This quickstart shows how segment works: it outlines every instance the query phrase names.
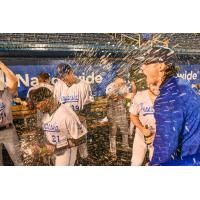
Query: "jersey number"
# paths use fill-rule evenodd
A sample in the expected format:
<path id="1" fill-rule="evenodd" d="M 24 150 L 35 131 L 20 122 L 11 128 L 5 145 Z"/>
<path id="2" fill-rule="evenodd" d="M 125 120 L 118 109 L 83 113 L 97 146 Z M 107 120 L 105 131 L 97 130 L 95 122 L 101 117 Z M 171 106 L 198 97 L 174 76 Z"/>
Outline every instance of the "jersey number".
<path id="1" fill-rule="evenodd" d="M 77 105 L 72 105 L 72 109 L 75 111 L 78 111 L 79 110 L 79 106 Z"/>
<path id="2" fill-rule="evenodd" d="M 61 141 L 60 140 L 59 136 L 52 135 L 52 141 L 53 143 L 57 143 Z"/>

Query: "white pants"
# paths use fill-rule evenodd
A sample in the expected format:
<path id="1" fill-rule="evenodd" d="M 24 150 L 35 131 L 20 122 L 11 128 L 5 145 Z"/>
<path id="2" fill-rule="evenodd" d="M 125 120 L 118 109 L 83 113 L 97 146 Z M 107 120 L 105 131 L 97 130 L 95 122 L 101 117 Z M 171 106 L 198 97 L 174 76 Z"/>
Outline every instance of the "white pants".
<path id="1" fill-rule="evenodd" d="M 2 149 L 2 145 L 3 143 L 5 147 L 15 166 L 22 166 L 23 164 L 22 160 L 20 156 L 20 146 L 18 137 L 16 131 L 14 127 L 12 127 L 7 129 L 1 130 L 0 131 L 0 165 L 3 165 Z"/>
<path id="2" fill-rule="evenodd" d="M 68 149 L 61 155 L 55 155 L 55 166 L 74 166 L 75 162 L 76 162 L 77 154 L 77 147 L 73 147 L 73 148 Z"/>
<path id="3" fill-rule="evenodd" d="M 85 141 L 87 141 L 78 146 L 78 150 L 79 154 L 82 159 L 86 159 L 88 156 L 87 140 L 87 139 L 87 133 L 85 136 Z M 82 124 L 87 130 L 87 127 L 86 120 L 82 122 Z"/>
<path id="4" fill-rule="evenodd" d="M 131 122 L 130 121 L 129 132 L 129 136 L 132 136 L 133 135 L 134 127 L 135 127 L 133 123 Z"/>
<path id="5" fill-rule="evenodd" d="M 139 133 L 136 131 L 134 140 L 133 145 L 132 154 L 131 165 L 134 166 L 141 166 L 143 163 L 145 156 L 147 152 L 147 146 L 145 142 L 144 136 L 140 133 Z M 148 150 L 149 148 L 149 158 L 151 161 L 153 154 L 153 145 L 149 145 Z"/>

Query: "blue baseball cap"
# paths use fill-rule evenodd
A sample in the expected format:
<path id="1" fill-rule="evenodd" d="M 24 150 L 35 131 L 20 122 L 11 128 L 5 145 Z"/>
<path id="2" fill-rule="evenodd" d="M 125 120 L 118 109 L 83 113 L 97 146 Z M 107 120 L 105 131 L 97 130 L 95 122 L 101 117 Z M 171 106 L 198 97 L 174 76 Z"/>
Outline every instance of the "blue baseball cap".
<path id="1" fill-rule="evenodd" d="M 61 63 L 57 65 L 56 72 L 56 77 L 60 79 L 63 79 L 66 74 L 69 74 L 70 71 L 72 71 L 72 67 L 67 63 Z"/>

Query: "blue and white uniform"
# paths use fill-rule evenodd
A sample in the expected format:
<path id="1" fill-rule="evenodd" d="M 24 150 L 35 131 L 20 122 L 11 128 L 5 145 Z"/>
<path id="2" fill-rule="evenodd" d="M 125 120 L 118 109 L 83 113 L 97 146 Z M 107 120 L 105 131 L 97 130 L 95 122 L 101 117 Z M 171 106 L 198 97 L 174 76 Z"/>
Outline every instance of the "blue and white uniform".
<path id="1" fill-rule="evenodd" d="M 91 89 L 90 84 L 85 81 L 77 79 L 77 82 L 70 86 L 70 87 L 61 80 L 59 79 L 58 78 L 56 84 L 55 82 L 54 93 L 54 97 L 61 103 L 67 106 L 70 106 L 75 112 L 83 110 L 84 106 L 93 102 L 94 102 L 94 97 L 93 97 Z M 79 151 L 80 155 L 82 158 L 86 158 L 88 155 L 87 147 L 86 143 L 84 143 L 79 146 Z M 80 122 L 86 127 L 86 119 Z"/>
<path id="2" fill-rule="evenodd" d="M 135 97 L 133 99 L 132 104 L 129 110 L 130 113 L 134 115 L 138 116 L 139 119 L 143 126 L 148 125 L 148 126 L 154 133 L 156 127 L 155 123 L 154 112 L 153 103 L 149 96 L 148 91 L 149 90 L 143 90 L 145 91 L 140 91 L 136 93 Z M 133 145 L 132 156 L 131 165 L 134 166 L 141 166 L 144 160 L 147 150 L 147 146 L 145 142 L 144 136 L 138 128 L 136 128 L 136 130 Z M 153 152 L 153 147 L 151 144 L 148 149 L 149 149 L 149 156 L 151 160 Z"/>
<path id="3" fill-rule="evenodd" d="M 12 160 L 16 166 L 23 165 L 23 164 L 22 160 L 20 156 L 19 139 L 14 126 L 13 123 L 12 111 L 11 108 L 13 97 L 9 89 L 7 88 L 3 89 L 5 90 L 0 90 L 0 165 L 3 165 L 2 149 L 2 145 L 3 143 Z"/>
<path id="4" fill-rule="evenodd" d="M 60 148 L 64 147 L 68 145 L 68 140 L 71 139 L 78 139 L 87 133 L 87 132 L 86 128 L 82 125 L 78 117 L 75 113 L 71 108 L 61 104 L 61 106 L 50 116 L 49 114 L 45 114 L 43 117 L 42 122 L 42 128 L 44 132 L 49 143 L 50 143 L 56 146 L 56 148 Z M 75 164 L 77 152 L 77 147 L 78 146 L 66 149 L 62 155 L 55 155 L 55 164 L 56 166 L 73 165 Z"/>

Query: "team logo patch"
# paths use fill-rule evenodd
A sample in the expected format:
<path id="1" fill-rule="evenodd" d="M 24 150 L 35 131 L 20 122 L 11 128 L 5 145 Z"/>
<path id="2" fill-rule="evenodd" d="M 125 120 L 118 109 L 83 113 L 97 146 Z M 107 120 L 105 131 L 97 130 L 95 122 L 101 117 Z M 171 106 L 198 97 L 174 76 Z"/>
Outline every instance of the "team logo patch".
<path id="1" fill-rule="evenodd" d="M 44 123 L 42 126 L 43 131 L 52 132 L 60 132 L 60 130 L 58 126 L 57 125 L 53 125 L 48 123 Z"/>
<path id="2" fill-rule="evenodd" d="M 60 99 L 61 102 L 64 103 L 75 102 L 79 102 L 79 97 L 77 96 L 61 96 Z"/>

